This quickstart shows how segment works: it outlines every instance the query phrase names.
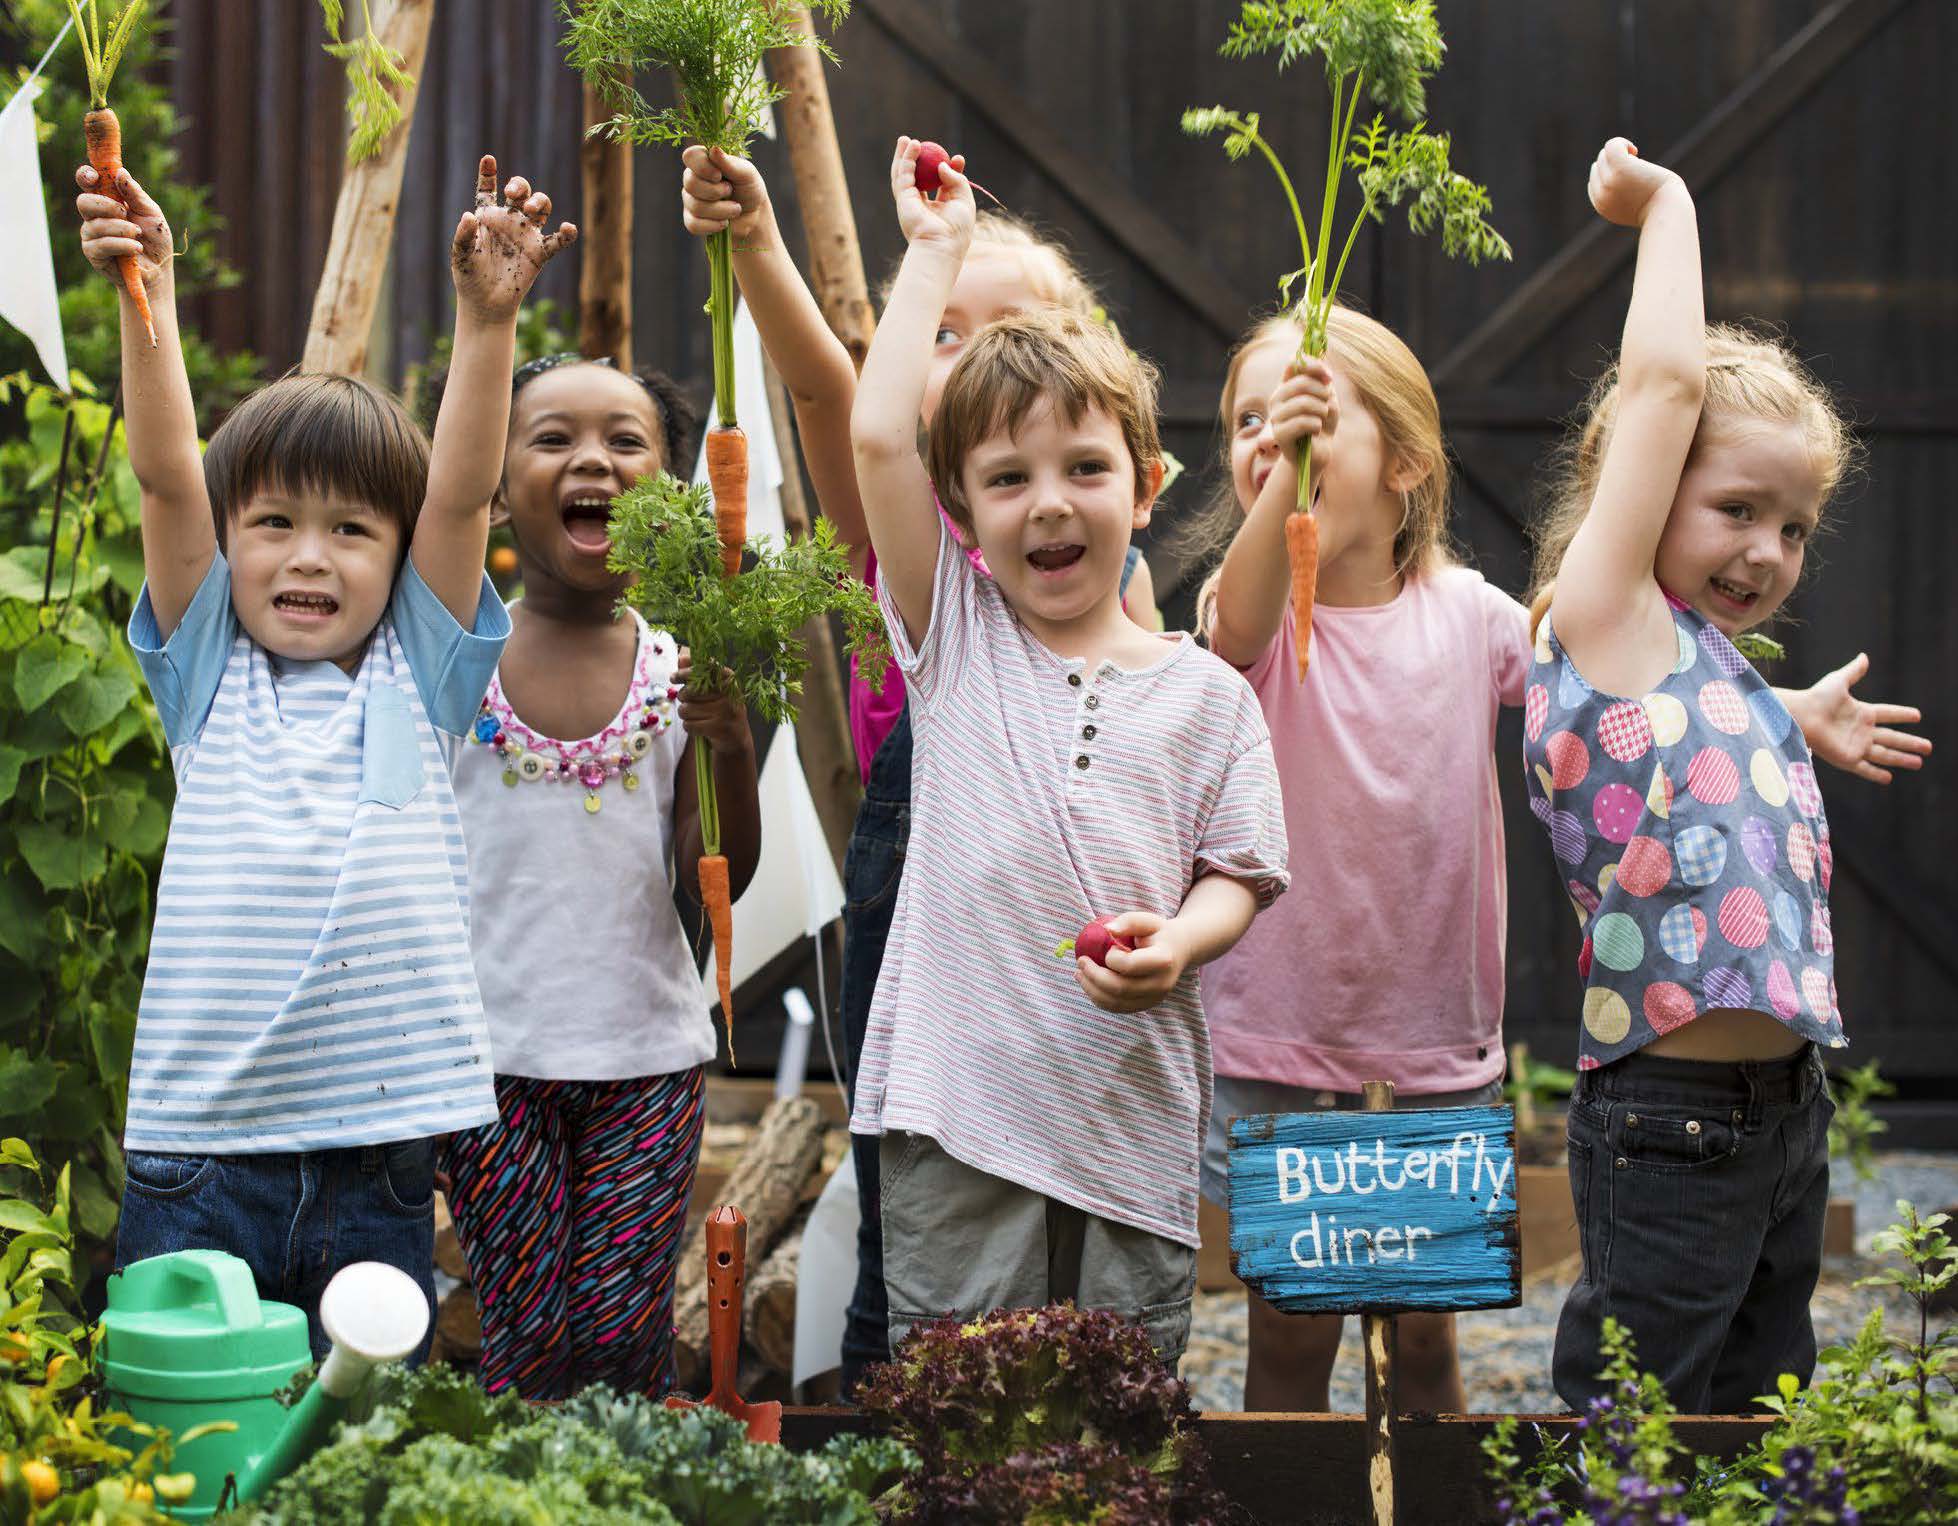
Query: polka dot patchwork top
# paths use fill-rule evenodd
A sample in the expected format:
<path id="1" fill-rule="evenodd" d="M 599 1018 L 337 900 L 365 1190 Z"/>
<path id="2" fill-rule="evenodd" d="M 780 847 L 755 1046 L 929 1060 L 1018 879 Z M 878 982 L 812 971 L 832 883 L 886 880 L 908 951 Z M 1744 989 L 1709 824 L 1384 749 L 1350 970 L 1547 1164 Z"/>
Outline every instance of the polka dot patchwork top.
<path id="1" fill-rule="evenodd" d="M 1678 642 L 1676 665 L 1650 693 L 1633 700 L 1597 692 L 1586 682 L 1556 640 L 1547 614 L 1539 629 L 1525 697 L 1525 759 L 1530 808 L 1543 825 L 1583 933 L 1578 970 L 1585 987 L 1579 1065 L 1586 1070 L 1622 1057 L 1713 1008 L 1741 1008 L 1770 1013 L 1803 1037 L 1830 1048 L 1846 1045 L 1836 993 L 1828 893 L 1834 863 L 1812 756 L 1789 711 L 1726 636 L 1696 611 L 1668 595 Z"/>

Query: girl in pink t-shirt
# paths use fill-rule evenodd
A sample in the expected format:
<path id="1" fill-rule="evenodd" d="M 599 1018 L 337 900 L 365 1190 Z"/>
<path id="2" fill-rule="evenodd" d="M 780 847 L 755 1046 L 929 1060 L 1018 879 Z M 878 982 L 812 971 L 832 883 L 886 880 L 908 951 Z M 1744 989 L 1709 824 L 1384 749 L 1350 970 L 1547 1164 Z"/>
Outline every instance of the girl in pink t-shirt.
<path id="1" fill-rule="evenodd" d="M 1202 995 L 1212 1034 L 1216 1087 L 1204 1168 L 1205 1195 L 1226 1202 L 1226 1129 L 1231 1116 L 1358 1106 L 1365 1081 L 1390 1080 L 1409 1107 L 1495 1103 L 1501 1096 L 1506 887 L 1503 832 L 1493 748 L 1499 707 L 1520 704 L 1530 656 L 1525 609 L 1449 554 L 1448 473 L 1436 397 L 1415 355 L 1387 327 L 1356 312 L 1334 308 L 1326 357 L 1295 366 L 1300 329 L 1286 316 L 1254 328 L 1232 361 L 1221 403 L 1233 493 L 1243 522 L 1199 603 L 1199 627 L 1253 685 L 1268 720 L 1283 788 L 1294 886 L 1230 952 L 1203 970 Z M 1342 1320 L 1285 1314 L 1251 1295 L 1246 1409 L 1324 1411 Z M 1465 1408 L 1451 1315 L 1419 1314 L 1399 1321 L 1399 1374 L 1405 1408 L 1459 1412 Z M 1283 525 L 1298 495 L 1294 452 L 1309 437 L 1321 559 L 1307 673 L 1299 680 Z"/>

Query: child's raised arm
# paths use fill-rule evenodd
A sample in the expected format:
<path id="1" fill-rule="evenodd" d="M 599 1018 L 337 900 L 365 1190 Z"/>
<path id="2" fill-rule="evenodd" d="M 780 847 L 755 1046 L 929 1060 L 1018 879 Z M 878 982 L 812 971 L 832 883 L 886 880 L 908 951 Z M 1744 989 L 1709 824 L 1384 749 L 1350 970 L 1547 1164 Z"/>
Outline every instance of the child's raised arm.
<path id="1" fill-rule="evenodd" d="M 941 168 L 938 200 L 929 200 L 915 185 L 919 140 L 900 137 L 892 165 L 892 191 L 908 248 L 864 365 L 852 414 L 852 440 L 862 503 L 883 580 L 915 644 L 929 628 L 940 535 L 931 484 L 917 450 L 917 427 L 937 329 L 973 237 L 975 207 L 960 155 Z"/>
<path id="2" fill-rule="evenodd" d="M 179 338 L 174 299 L 172 235 L 162 211 L 125 170 L 114 187 L 104 187 L 96 170 L 83 165 L 76 174 L 83 253 L 92 266 L 115 282 L 121 297 L 123 407 L 131 467 L 139 483 L 145 577 L 159 633 L 166 639 L 179 622 L 208 571 L 216 550 L 215 529 L 198 448 L 195 414 Z M 150 303 L 156 334 L 154 346 L 120 274 L 118 260 L 134 256 Z"/>
<path id="3" fill-rule="evenodd" d="M 853 570 L 861 577 L 867 564 L 869 542 L 851 449 L 850 418 L 858 379 L 848 351 L 831 329 L 785 247 L 763 177 L 749 160 L 694 144 L 683 152 L 683 222 L 688 232 L 700 237 L 730 232 L 734 275 L 753 315 L 765 349 L 791 398 L 804 455 L 822 512 L 848 548 Z"/>
<path id="4" fill-rule="evenodd" d="M 543 231 L 551 200 L 518 176 L 508 182 L 498 205 L 495 157 L 486 155 L 480 160 L 475 209 L 462 215 L 452 243 L 451 264 L 457 299 L 453 357 L 434 432 L 425 501 L 415 529 L 412 552 L 417 572 L 466 630 L 474 627 L 480 595 L 490 501 L 499 482 L 507 441 L 517 311 L 538 273 L 553 255 L 576 240 L 576 228 L 566 222 L 548 237 Z"/>
<path id="5" fill-rule="evenodd" d="M 1558 570 L 1552 608 L 1556 633 L 1594 682 L 1611 683 L 1610 676 L 1586 664 L 1612 654 L 1615 666 L 1638 670 L 1650 665 L 1642 659 L 1676 639 L 1654 575 L 1655 556 L 1697 428 L 1705 380 L 1704 308 L 1695 209 L 1683 181 L 1669 170 L 1644 162 L 1623 137 L 1608 141 L 1590 171 L 1589 196 L 1598 213 L 1612 223 L 1639 228 L 1637 266 L 1619 359 L 1619 403 L 1592 504 Z"/>
<path id="6" fill-rule="evenodd" d="M 1265 651 L 1281 627 L 1291 596 L 1291 572 L 1285 535 L 1286 518 L 1297 509 L 1296 455 L 1304 440 L 1336 432 L 1339 411 L 1327 362 L 1314 356 L 1301 367 L 1291 367 L 1269 401 L 1267 418 L 1278 448 L 1272 469 L 1229 547 L 1220 571 L 1213 623 L 1208 635 L 1213 651 L 1237 668 L 1250 668 Z M 1321 556 L 1328 556 L 1322 539 Z"/>

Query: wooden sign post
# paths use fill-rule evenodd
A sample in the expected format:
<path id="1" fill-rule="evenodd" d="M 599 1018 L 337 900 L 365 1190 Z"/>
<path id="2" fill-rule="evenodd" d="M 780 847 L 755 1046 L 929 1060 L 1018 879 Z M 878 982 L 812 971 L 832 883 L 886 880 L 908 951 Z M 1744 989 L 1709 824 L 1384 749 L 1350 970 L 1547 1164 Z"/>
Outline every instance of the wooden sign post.
<path id="1" fill-rule="evenodd" d="M 1253 1292 L 1287 1313 L 1362 1314 L 1366 1346 L 1369 1483 L 1377 1523 L 1394 1520 L 1393 1440 L 1395 1423 L 1393 1314 L 1512 1307 L 1520 1303 L 1520 1257 L 1515 1187 L 1514 1118 L 1508 1106 L 1393 1112 L 1393 1085 L 1377 1081 L 1366 1085 L 1367 1112 L 1250 1115 L 1230 1121 L 1230 1246 L 1233 1271 Z"/>

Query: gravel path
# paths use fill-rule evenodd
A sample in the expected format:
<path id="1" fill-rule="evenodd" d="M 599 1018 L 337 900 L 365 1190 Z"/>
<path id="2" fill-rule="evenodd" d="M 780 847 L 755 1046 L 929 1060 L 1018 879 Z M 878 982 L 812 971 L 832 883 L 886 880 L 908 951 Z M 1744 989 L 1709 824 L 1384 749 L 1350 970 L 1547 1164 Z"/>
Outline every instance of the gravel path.
<path id="1" fill-rule="evenodd" d="M 1457 1317 L 1466 1399 L 1471 1410 L 1495 1412 L 1561 1412 L 1564 1407 L 1551 1388 L 1549 1374 L 1556 1319 L 1573 1272 L 1555 1267 L 1524 1286 L 1522 1304 L 1515 1309 L 1469 1312 Z M 1910 1199 L 1925 1214 L 1958 1203 L 1958 1154 L 1881 1153 L 1873 1181 L 1856 1182 L 1838 1168 L 1835 1193 L 1855 1198 L 1858 1256 L 1828 1260 L 1811 1306 L 1819 1345 L 1824 1347 L 1854 1335 L 1879 1291 L 1855 1288 L 1854 1282 L 1878 1268 L 1867 1254 L 1871 1236 L 1893 1222 L 1897 1198 Z M 1233 1411 L 1243 1406 L 1245 1295 L 1241 1292 L 1197 1294 L 1191 1341 L 1181 1369 L 1198 1409 Z M 1363 1407 L 1359 1320 L 1348 1320 L 1332 1382 L 1332 1403 L 1337 1411 L 1359 1412 Z M 1893 1324 L 1912 1306 L 1898 1294 L 1884 1300 Z"/>

